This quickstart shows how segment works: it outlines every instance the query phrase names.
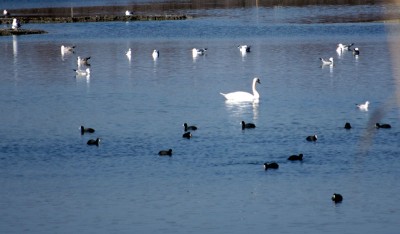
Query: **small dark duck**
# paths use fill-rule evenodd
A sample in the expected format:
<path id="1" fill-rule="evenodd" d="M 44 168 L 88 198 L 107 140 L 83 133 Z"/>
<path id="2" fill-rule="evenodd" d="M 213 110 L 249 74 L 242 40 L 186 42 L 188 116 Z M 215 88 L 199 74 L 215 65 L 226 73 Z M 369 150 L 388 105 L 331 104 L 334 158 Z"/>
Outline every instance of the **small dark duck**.
<path id="1" fill-rule="evenodd" d="M 193 135 L 189 132 L 187 132 L 183 134 L 182 137 L 185 138 L 190 139 L 192 136 Z"/>
<path id="2" fill-rule="evenodd" d="M 81 135 L 84 135 L 86 133 L 93 133 L 96 131 L 92 128 L 85 128 L 84 126 L 80 126 Z"/>
<path id="3" fill-rule="evenodd" d="M 87 141 L 87 145 L 94 145 L 99 146 L 100 140 L 100 138 L 95 139 L 97 140 L 91 139 Z"/>
<path id="4" fill-rule="evenodd" d="M 264 168 L 265 170 L 272 169 L 278 169 L 279 167 L 278 163 L 274 162 L 269 163 L 267 162 L 265 163 L 264 164 Z"/>
<path id="5" fill-rule="evenodd" d="M 313 135 L 311 136 L 307 136 L 306 139 L 308 141 L 315 141 L 313 142 L 317 141 L 317 135 Z"/>
<path id="6" fill-rule="evenodd" d="M 303 154 L 301 153 L 298 155 L 292 155 L 288 157 L 288 160 L 293 161 L 302 161 L 303 159 Z"/>
<path id="7" fill-rule="evenodd" d="M 241 123 L 242 127 L 242 131 L 243 130 L 247 128 L 255 128 L 256 127 L 254 123 L 245 123 L 243 120 Z"/>
<path id="8" fill-rule="evenodd" d="M 379 128 L 383 128 L 387 129 L 391 128 L 391 125 L 389 124 L 384 124 L 386 123 L 380 124 L 381 123 L 377 123 L 376 122 L 375 127 L 379 129 Z"/>
<path id="9" fill-rule="evenodd" d="M 334 201 L 336 203 L 342 202 L 343 200 L 343 196 L 340 194 L 334 193 L 331 198 L 333 202 Z"/>
<path id="10" fill-rule="evenodd" d="M 159 151 L 158 155 L 161 156 L 172 156 L 172 149 L 168 149 L 170 150 L 163 150 Z"/>
<path id="11" fill-rule="evenodd" d="M 184 126 L 184 130 L 185 132 L 188 131 L 194 131 L 198 129 L 196 126 L 192 125 L 193 126 L 189 126 L 187 125 L 189 124 L 185 123 L 182 125 Z"/>

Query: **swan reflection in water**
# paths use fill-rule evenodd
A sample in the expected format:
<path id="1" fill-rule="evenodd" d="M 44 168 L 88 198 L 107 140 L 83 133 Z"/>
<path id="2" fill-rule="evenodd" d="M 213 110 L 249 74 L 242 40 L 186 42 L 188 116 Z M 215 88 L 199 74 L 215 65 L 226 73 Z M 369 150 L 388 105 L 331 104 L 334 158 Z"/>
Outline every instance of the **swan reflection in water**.
<path id="1" fill-rule="evenodd" d="M 254 120 L 258 119 L 259 113 L 259 103 L 258 101 L 248 102 L 239 102 L 230 100 L 226 100 L 225 103 L 226 108 L 229 113 L 233 116 L 240 118 L 244 117 L 242 116 L 244 115 L 252 113 L 253 115 L 253 120 Z"/>

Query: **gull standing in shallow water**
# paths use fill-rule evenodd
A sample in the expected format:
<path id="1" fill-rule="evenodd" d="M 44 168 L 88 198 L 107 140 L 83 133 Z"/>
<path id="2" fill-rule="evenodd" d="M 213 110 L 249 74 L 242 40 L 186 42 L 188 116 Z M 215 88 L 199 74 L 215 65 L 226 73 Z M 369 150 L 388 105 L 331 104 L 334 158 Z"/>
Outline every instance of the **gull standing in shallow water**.
<path id="1" fill-rule="evenodd" d="M 260 96 L 256 89 L 256 84 L 259 83 L 260 85 L 260 79 L 256 77 L 255 79 L 254 77 L 252 84 L 252 88 L 253 94 L 247 92 L 239 91 L 228 93 L 219 93 L 222 95 L 229 101 L 240 102 L 258 102 Z"/>
<path id="2" fill-rule="evenodd" d="M 12 28 L 13 29 L 15 30 L 20 28 L 21 26 L 21 24 L 20 24 L 18 19 L 14 18 L 13 17 Z"/>
<path id="3" fill-rule="evenodd" d="M 6 19 L 9 15 L 10 17 L 10 14 L 5 8 L 3 11 L 3 15 Z"/>
<path id="4" fill-rule="evenodd" d="M 371 102 L 367 101 L 363 104 L 356 104 L 356 105 L 360 110 L 364 111 L 368 111 L 368 108 L 370 103 Z"/>

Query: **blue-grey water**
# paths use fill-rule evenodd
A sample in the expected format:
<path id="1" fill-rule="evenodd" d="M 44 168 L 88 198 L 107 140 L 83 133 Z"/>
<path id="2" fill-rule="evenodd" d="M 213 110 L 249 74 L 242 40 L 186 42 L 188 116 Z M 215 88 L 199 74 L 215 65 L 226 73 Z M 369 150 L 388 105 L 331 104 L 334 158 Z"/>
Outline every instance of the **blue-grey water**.
<path id="1" fill-rule="evenodd" d="M 400 37 L 399 24 L 378 22 L 362 23 L 300 23 L 310 15 L 331 16 L 352 12 L 380 12 L 383 8 L 379 6 L 311 6 L 299 7 L 220 9 L 206 11 L 206 16 L 183 21 L 87 23 L 65 24 L 28 24 L 23 27 L 45 29 L 49 34 L 0 38 L 0 188 L 0 233 L 308 233 L 398 233 L 400 217 L 399 194 L 400 165 L 399 156 L 400 136 L 399 107 L 393 100 L 398 83 L 393 55 L 397 49 L 389 46 Z M 251 91 L 251 80 L 258 76 L 262 82 L 256 87 L 261 95 L 259 103 L 238 104 L 226 103 L 219 92 Z M 76 57 L 91 56 L 91 77 L 75 77 Z M 352 43 L 362 51 L 359 57 L 354 57 L 350 51 L 339 55 L 335 52 L 337 43 Z M 182 138 L 184 121 L 199 128 L 190 140 Z M 76 45 L 74 54 L 60 55 L 61 44 Z M 207 54 L 194 59 L 191 52 L 192 47 L 208 49 Z M 276 170 L 263 170 L 263 162 L 276 161 L 281 166 Z M 251 44 L 251 52 L 242 56 L 237 48 L 238 44 Z M 79 125 L 95 128 L 96 133 L 80 136 Z M 334 66 L 322 66 L 318 57 L 334 57 Z M 374 120 L 392 124 L 392 129 L 374 129 Z M 288 162 L 287 156 L 304 153 L 304 162 Z M 158 150 L 173 148 L 173 157 L 158 157 Z M 344 198 L 343 203 L 335 204 L 331 201 L 332 193 L 341 193 Z M 240 125 L 241 120 L 255 123 L 257 127 L 243 131 Z M 371 101 L 368 112 L 358 110 L 354 104 Z M 87 139 L 101 137 L 100 147 L 86 145 Z M 305 136 L 318 134 L 318 142 L 306 142 Z M 155 62 L 151 56 L 153 49 L 160 50 L 160 56 Z M 132 56 L 130 62 L 124 53 L 132 48 Z M 354 128 L 347 130 L 342 127 L 349 121 Z"/>

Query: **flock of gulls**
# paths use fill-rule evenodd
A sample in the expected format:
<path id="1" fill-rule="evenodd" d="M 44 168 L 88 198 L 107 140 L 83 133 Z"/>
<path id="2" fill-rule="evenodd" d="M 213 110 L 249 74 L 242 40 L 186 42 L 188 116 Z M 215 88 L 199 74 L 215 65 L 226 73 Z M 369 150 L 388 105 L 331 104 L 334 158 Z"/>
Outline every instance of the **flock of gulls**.
<path id="1" fill-rule="evenodd" d="M 256 77 L 252 82 L 252 93 L 242 91 L 238 91 L 227 93 L 219 93 L 229 102 L 248 102 L 259 103 L 260 95 L 256 89 L 256 84 L 261 84 L 260 79 Z M 90 65 L 89 61 L 90 57 L 83 57 L 77 56 L 77 69 L 72 69 L 76 72 L 76 76 L 83 76 L 90 77 Z M 336 51 L 339 56 L 349 51 L 356 57 L 360 56 L 360 51 L 357 47 L 353 49 L 351 48 L 355 43 L 347 44 L 338 43 Z M 190 126 L 186 123 L 183 124 L 184 130 L 183 138 L 190 139 L 192 135 L 191 131 L 196 131 L 198 128 L 192 125 Z M 207 48 L 192 48 L 192 54 L 193 58 L 205 55 L 207 51 Z M 62 56 L 74 53 L 75 46 L 69 46 L 61 45 L 61 52 Z M 276 162 L 265 162 L 263 166 L 265 170 L 278 169 L 280 165 Z M 237 47 L 242 55 L 251 52 L 251 45 L 239 45 Z M 319 58 L 323 66 L 334 66 L 333 56 L 327 59 Z M 81 125 L 79 129 L 82 136 L 83 135 L 89 133 L 91 134 L 96 132 L 93 128 L 87 128 Z M 256 128 L 256 124 L 243 121 L 241 123 L 242 130 Z M 303 154 L 301 153 L 297 155 L 291 155 L 286 159 L 290 161 L 303 161 Z M 369 103 L 371 102 L 367 101 L 364 103 L 356 104 L 356 107 L 361 111 L 368 111 Z M 167 156 L 171 157 L 173 153 L 172 149 L 158 151 L 158 156 Z M 342 194 L 334 193 L 331 198 L 335 203 L 342 202 L 343 198 Z M 87 145 L 99 146 L 101 139 L 97 138 L 95 139 L 90 139 L 87 141 Z M 13 18 L 11 28 L 15 30 L 19 29 L 21 26 L 17 18 Z M 375 128 L 391 128 L 391 124 L 381 123 L 376 123 Z M 311 135 L 306 137 L 306 141 L 315 142 L 318 140 L 318 135 Z M 151 55 L 155 61 L 160 56 L 160 52 L 158 50 L 154 49 Z M 130 61 L 131 59 L 132 51 L 130 47 L 125 54 Z M 8 17 L 11 15 L 7 10 L 3 10 L 3 17 Z M 352 128 L 350 123 L 346 122 L 344 128 L 348 130 Z M 131 11 L 127 10 L 124 15 L 128 16 L 133 15 Z"/>
<path id="2" fill-rule="evenodd" d="M 360 54 L 360 51 L 358 47 L 357 47 L 353 49 L 351 47 L 355 44 L 353 43 L 349 44 L 345 44 L 339 43 L 337 46 L 337 47 L 336 51 L 338 55 L 342 55 L 342 54 L 347 52 L 348 51 L 352 51 L 353 55 L 357 58 Z M 327 59 L 323 58 L 320 58 L 321 61 L 323 66 L 330 65 L 328 66 L 333 66 L 334 64 L 334 62 L 333 57 L 331 57 Z"/>
<path id="3" fill-rule="evenodd" d="M 219 93 L 224 97 L 227 102 L 246 102 L 259 103 L 260 95 L 255 86 L 262 83 L 259 78 L 255 77 L 252 81 L 252 93 L 241 91 L 237 91 L 226 93 Z M 90 65 L 89 61 L 90 57 L 86 57 L 82 58 L 78 55 L 77 60 L 77 69 L 74 69 L 77 76 L 90 76 Z M 361 54 L 359 48 L 350 49 L 355 44 L 353 43 L 345 45 L 343 44 L 338 44 L 336 52 L 339 54 L 345 53 L 347 51 L 352 51 L 353 55 L 357 57 Z M 185 123 L 183 124 L 184 130 L 182 137 L 188 139 L 192 138 L 192 132 L 198 129 L 196 126 Z M 193 58 L 205 55 L 207 51 L 207 48 L 192 48 L 192 54 Z M 75 46 L 69 46 L 61 45 L 61 55 L 74 53 Z M 263 166 L 265 170 L 278 169 L 280 165 L 276 162 L 265 162 Z M 242 55 L 250 52 L 251 45 L 239 45 L 237 47 Z M 368 111 L 370 102 L 365 100 L 365 103 L 356 104 L 356 107 L 361 111 Z M 158 156 L 167 156 L 171 157 L 173 154 L 172 148 L 158 151 Z M 290 161 L 303 161 L 303 154 L 301 153 L 297 155 L 291 155 L 286 159 Z M 241 121 L 242 130 L 257 128 L 255 124 Z M 343 198 L 342 194 L 334 193 L 331 198 L 334 203 L 342 202 Z M 333 56 L 328 59 L 320 58 L 323 66 L 333 66 Z M 87 141 L 87 145 L 99 146 L 101 139 L 97 138 L 95 139 L 90 139 Z M 87 128 L 80 126 L 81 135 L 88 133 L 93 133 L 96 131 L 92 128 Z M 318 136 L 315 134 L 305 137 L 306 141 L 315 142 L 318 140 Z M 376 123 L 375 128 L 391 128 L 391 124 L 381 123 Z M 155 61 L 160 56 L 160 52 L 158 50 L 154 49 L 151 55 Z M 132 50 L 130 47 L 125 53 L 130 61 L 132 54 Z M 346 121 L 344 128 L 347 129 L 351 129 L 352 127 L 350 123 Z"/>

